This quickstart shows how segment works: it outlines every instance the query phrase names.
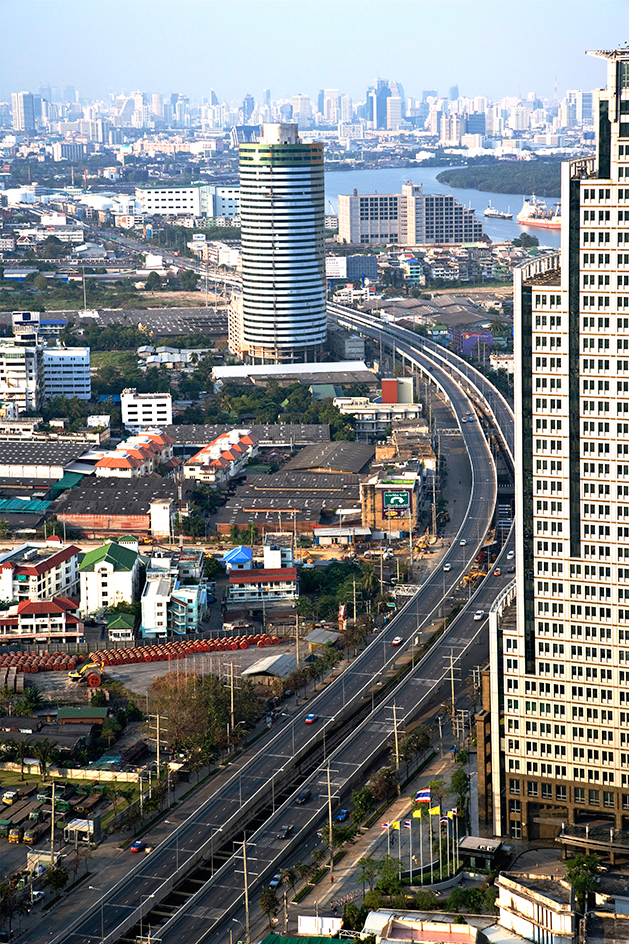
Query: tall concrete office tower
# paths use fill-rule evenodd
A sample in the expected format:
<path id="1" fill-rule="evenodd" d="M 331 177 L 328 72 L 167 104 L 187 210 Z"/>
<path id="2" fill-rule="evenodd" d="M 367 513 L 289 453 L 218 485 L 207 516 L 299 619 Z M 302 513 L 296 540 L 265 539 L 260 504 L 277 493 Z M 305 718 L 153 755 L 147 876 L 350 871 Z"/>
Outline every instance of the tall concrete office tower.
<path id="1" fill-rule="evenodd" d="M 323 144 L 302 144 L 296 124 L 265 124 L 261 141 L 240 144 L 240 207 L 242 242 L 242 355 L 252 363 L 265 363 L 315 360 L 325 340 L 326 329 L 325 257 L 324 248 L 324 181 Z"/>
<path id="2" fill-rule="evenodd" d="M 574 850 L 629 853 L 629 801 L 629 47 L 592 53 L 608 61 L 607 87 L 595 95 L 596 156 L 563 163 L 561 251 L 540 256 L 515 271 L 516 543 L 516 619 L 491 628 L 491 749 L 478 764 L 491 769 L 486 808 L 495 834 L 519 839 L 553 838 Z"/>
<path id="3" fill-rule="evenodd" d="M 25 92 L 12 93 L 12 117 L 13 129 L 19 131 L 34 131 L 36 126 L 35 122 L 34 99 L 33 93 Z"/>

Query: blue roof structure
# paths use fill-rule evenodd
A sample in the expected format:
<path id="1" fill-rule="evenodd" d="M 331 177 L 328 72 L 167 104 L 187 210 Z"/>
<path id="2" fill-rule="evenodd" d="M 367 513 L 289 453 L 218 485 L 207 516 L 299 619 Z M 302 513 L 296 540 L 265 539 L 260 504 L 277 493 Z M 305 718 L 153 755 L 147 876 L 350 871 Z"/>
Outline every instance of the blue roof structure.
<path id="1" fill-rule="evenodd" d="M 233 564 L 246 563 L 252 561 L 253 553 L 250 548 L 243 546 L 239 546 L 227 552 L 223 555 L 222 562 L 225 564 Z"/>

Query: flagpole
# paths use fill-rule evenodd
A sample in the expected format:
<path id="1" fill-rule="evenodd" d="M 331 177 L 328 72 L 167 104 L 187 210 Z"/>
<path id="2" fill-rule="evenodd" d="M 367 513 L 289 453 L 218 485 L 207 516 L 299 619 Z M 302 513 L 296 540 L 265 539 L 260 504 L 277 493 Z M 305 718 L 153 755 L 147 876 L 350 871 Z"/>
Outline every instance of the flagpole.
<path id="1" fill-rule="evenodd" d="M 410 822 L 409 835 L 409 861 L 410 883 L 410 887 L 412 892 L 413 882 L 413 869 L 412 846 L 412 818 Z"/>
<path id="2" fill-rule="evenodd" d="M 402 866 L 401 855 L 401 824 L 402 823 L 398 822 L 398 857 L 400 873 L 400 881 L 401 879 Z"/>
<path id="3" fill-rule="evenodd" d="M 449 824 L 450 820 L 448 818 L 446 813 L 446 874 L 449 878 L 450 870 L 450 845 Z"/>
<path id="4" fill-rule="evenodd" d="M 423 886 L 423 821 L 422 823 L 423 817 L 421 817 L 420 820 L 420 885 Z"/>
<path id="5" fill-rule="evenodd" d="M 387 823 L 387 855 L 391 856 L 390 855 L 390 823 Z"/>
<path id="6" fill-rule="evenodd" d="M 455 812 L 455 817 L 454 822 L 455 826 L 456 848 L 456 865 L 457 871 L 460 865 L 459 856 L 458 830 L 458 808 L 456 814 Z"/>
<path id="7" fill-rule="evenodd" d="M 431 885 L 434 884 L 434 864 L 433 859 L 434 859 L 432 847 L 432 815 L 429 809 L 429 852 L 431 875 Z"/>
<path id="8" fill-rule="evenodd" d="M 440 821 L 441 817 L 439 814 L 438 825 L 439 849 L 440 871 L 440 881 L 444 880 L 443 879 L 443 874 L 442 851 L 442 844 L 441 823 Z"/>

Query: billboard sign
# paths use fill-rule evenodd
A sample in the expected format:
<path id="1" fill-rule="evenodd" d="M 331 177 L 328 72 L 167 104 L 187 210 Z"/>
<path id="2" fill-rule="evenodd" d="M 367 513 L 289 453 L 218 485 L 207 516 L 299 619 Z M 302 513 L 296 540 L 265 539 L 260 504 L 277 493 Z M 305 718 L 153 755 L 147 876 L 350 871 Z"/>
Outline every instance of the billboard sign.
<path id="1" fill-rule="evenodd" d="M 382 494 L 382 513 L 383 517 L 388 519 L 401 518 L 408 518 L 411 512 L 411 492 L 407 489 L 392 489 L 390 490 L 384 490 Z"/>

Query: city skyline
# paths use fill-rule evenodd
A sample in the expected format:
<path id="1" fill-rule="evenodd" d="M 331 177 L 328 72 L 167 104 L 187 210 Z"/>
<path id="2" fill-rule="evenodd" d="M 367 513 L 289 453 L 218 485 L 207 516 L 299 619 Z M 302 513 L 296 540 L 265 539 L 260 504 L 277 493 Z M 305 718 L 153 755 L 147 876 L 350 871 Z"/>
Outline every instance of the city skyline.
<path id="1" fill-rule="evenodd" d="M 423 88 L 436 88 L 441 96 L 455 83 L 463 96 L 525 96 L 531 91 L 545 98 L 569 88 L 593 89 L 602 83 L 600 64 L 577 53 L 586 49 L 615 47 L 624 33 L 629 4 L 624 0 L 598 2 L 596 19 L 582 14 L 592 10 L 592 2 L 501 3 L 488 0 L 473 3 L 393 0 L 362 3 L 347 0 L 342 4 L 239 1 L 230 3 L 147 0 L 77 3 L 30 2 L 29 31 L 24 31 L 24 3 L 3 2 L 3 22 L 12 42 L 5 51 L 0 96 L 7 101 L 12 91 L 37 89 L 41 84 L 73 85 L 87 98 L 104 97 L 110 90 L 147 88 L 179 91 L 199 100 L 215 88 L 221 100 L 242 99 L 248 92 L 260 101 L 263 88 L 270 88 L 274 100 L 300 93 L 315 95 L 320 88 L 334 86 L 360 101 L 377 75 L 397 75 L 408 95 L 419 96 Z M 91 49 L 96 35 L 102 54 L 59 59 L 58 46 L 67 40 L 69 23 L 77 51 Z M 397 39 L 385 48 L 380 41 L 382 26 L 387 20 Z M 520 49 L 530 44 L 530 55 L 513 58 L 512 37 L 516 35 Z M 166 64 L 162 54 L 165 22 L 170 40 Z M 543 8 L 543 38 L 540 34 L 540 18 L 533 10 Z M 123 21 L 125 41 L 117 31 Z M 548 43 L 547 56 L 539 43 Z M 495 16 L 498 9 L 509 17 Z"/>

